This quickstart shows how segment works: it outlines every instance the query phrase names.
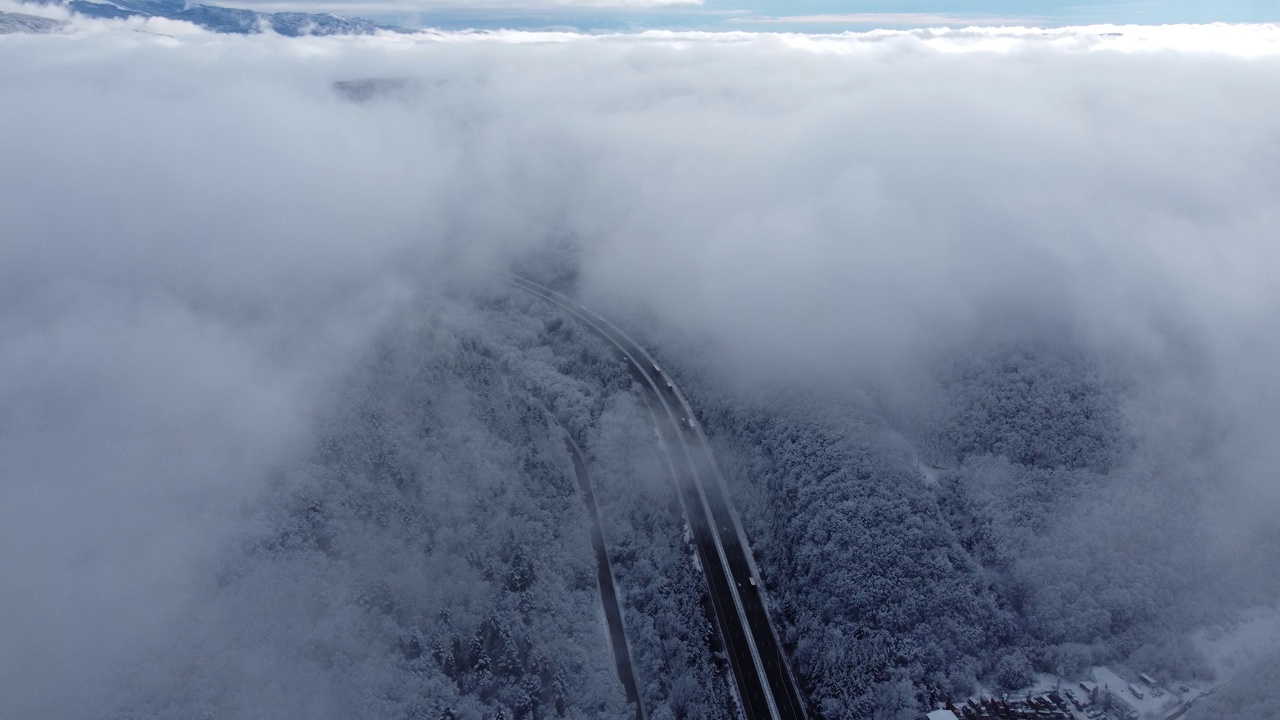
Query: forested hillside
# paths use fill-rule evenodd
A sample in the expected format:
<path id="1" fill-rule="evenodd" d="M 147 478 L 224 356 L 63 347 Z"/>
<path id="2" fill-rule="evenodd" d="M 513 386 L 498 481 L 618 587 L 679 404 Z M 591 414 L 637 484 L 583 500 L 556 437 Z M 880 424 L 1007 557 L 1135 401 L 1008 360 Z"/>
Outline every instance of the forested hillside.
<path id="1" fill-rule="evenodd" d="M 629 714 L 607 650 L 583 510 L 557 432 L 566 431 L 582 446 L 594 482 L 646 709 L 653 718 L 726 719 L 732 712 L 731 690 L 676 494 L 649 415 L 617 356 L 581 325 L 528 295 L 495 286 L 485 292 L 427 295 L 386 325 L 317 421 L 311 451 L 280 466 L 265 497 L 245 517 L 245 532 L 208 573 L 206 594 L 174 624 L 161 652 L 126 673 L 108 717 L 290 717 L 447 718 L 622 717 Z M 820 717 L 907 719 L 942 699 L 966 697 L 979 687 L 1017 689 L 1042 670 L 1073 677 L 1095 664 L 1116 663 L 1168 678 L 1211 675 L 1187 634 L 1197 622 L 1228 617 L 1266 587 L 1215 574 L 1197 545 L 1195 513 L 1175 490 L 1195 482 L 1166 473 L 1126 414 L 1126 392 L 1083 352 L 1040 343 L 1006 344 L 937 364 L 936 396 L 905 425 L 889 397 L 850 386 L 825 393 L 798 386 L 738 388 L 676 344 L 662 360 L 681 381 L 709 434 L 755 550 L 795 672 Z M 1249 703 L 1253 672 L 1216 703 Z M 1232 604 L 1203 582 L 1216 576 L 1226 588 L 1253 588 Z"/>
<path id="2" fill-rule="evenodd" d="M 785 628 L 784 639 L 816 708 L 827 718 L 907 718 L 934 699 L 967 694 L 979 678 L 998 676 L 1016 687 L 1030 668 L 1020 649 L 1020 626 L 951 527 L 935 495 L 885 423 L 846 395 L 843 411 L 827 398 L 778 396 L 748 404 L 733 404 L 704 392 L 705 423 L 732 486 L 769 589 Z"/>
<path id="3" fill-rule="evenodd" d="M 209 585 L 208 601 L 190 609 L 163 655 L 131 678 L 121 717 L 186 717 L 441 718 L 622 717 L 627 712 L 604 642 L 585 515 L 564 465 L 562 445 L 550 433 L 548 407 L 570 408 L 586 417 L 600 413 L 602 385 L 564 375 L 558 365 L 573 364 L 544 347 L 543 319 L 501 298 L 482 310 L 453 298 L 429 297 L 384 331 L 321 423 L 314 455 L 280 471 L 264 509 L 254 514 L 249 538 L 228 553 Z M 579 342 L 574 352 L 591 352 Z"/>
<path id="4" fill-rule="evenodd" d="M 1118 461 L 1125 444 L 1117 393 L 1104 382 L 1097 367 L 1082 353 L 1032 342 L 1001 347 L 954 359 L 951 369 L 943 372 L 942 385 L 947 398 L 940 418 L 934 418 L 935 450 L 951 457 L 951 461 L 986 455 L 1000 456 L 1027 468 L 1081 470 L 1105 473 Z"/>
<path id="5" fill-rule="evenodd" d="M 1130 450 L 1129 430 L 1121 422 L 1122 395 L 1100 379 L 1098 367 L 1078 353 L 1044 346 L 1005 349 L 958 364 L 946 380 L 950 409 L 940 428 L 958 464 L 941 474 L 940 498 L 966 548 L 990 571 L 1002 596 L 1018 612 L 1027 631 L 1030 655 L 1037 668 L 1075 677 L 1092 665 L 1124 660 L 1139 650 L 1147 650 L 1145 671 L 1167 671 L 1192 678 L 1202 671 L 1195 659 L 1169 631 L 1176 623 L 1173 612 L 1204 572 L 1203 557 L 1196 549 L 1192 508 L 1174 493 L 1176 479 L 1159 477 L 1138 463 Z"/>
<path id="6" fill-rule="evenodd" d="M 964 698 L 978 686 L 1015 689 L 1029 683 L 1037 670 L 1078 677 L 1094 664 L 1116 663 L 1165 677 L 1208 677 L 1210 672 L 1188 637 L 1197 622 L 1229 616 L 1256 598 L 1256 581 L 1247 600 L 1212 584 L 1216 576 L 1200 543 L 1199 520 L 1187 494 L 1202 481 L 1191 471 L 1168 471 L 1179 455 L 1167 448 L 1145 446 L 1125 418 L 1126 395 L 1119 383 L 1106 380 L 1098 362 L 1076 348 L 1031 341 L 978 349 L 937 365 L 937 392 L 925 421 L 899 427 L 890 399 L 849 391 L 817 393 L 798 386 L 769 393 L 743 393 L 721 379 L 692 370 L 683 382 L 693 389 L 744 517 L 799 671 L 823 715 L 830 718 L 908 717 L 940 698 Z"/>
<path id="7" fill-rule="evenodd" d="M 124 677 L 118 703 L 104 717 L 314 718 L 623 718 L 630 714 L 607 649 L 584 506 L 569 473 L 557 426 L 583 444 L 597 491 L 647 711 L 652 718 L 726 719 L 733 702 L 703 603 L 705 583 L 685 537 L 684 522 L 649 419 L 616 357 L 588 332 L 528 295 L 499 287 L 487 294 L 426 296 L 384 329 L 318 424 L 313 452 L 280 468 L 262 505 L 248 517 L 245 539 L 227 550 L 209 576 L 207 599 L 185 610 L 161 653 Z"/>

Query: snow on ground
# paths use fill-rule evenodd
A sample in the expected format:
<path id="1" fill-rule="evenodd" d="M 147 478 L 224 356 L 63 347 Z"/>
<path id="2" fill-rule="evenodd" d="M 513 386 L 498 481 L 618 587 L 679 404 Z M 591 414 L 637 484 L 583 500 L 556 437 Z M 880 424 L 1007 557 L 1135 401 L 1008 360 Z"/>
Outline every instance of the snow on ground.
<path id="1" fill-rule="evenodd" d="M 939 476 L 944 471 L 940 468 L 936 468 L 924 463 L 920 463 L 919 468 L 924 478 L 925 483 L 929 485 L 937 485 L 939 480 Z"/>
<path id="2" fill-rule="evenodd" d="M 1099 687 L 1106 687 L 1115 692 L 1127 703 L 1139 712 L 1139 717 L 1145 720 L 1162 718 L 1185 700 L 1203 691 L 1204 687 L 1187 685 L 1190 689 L 1190 693 L 1182 694 L 1176 692 L 1181 683 L 1172 688 L 1163 687 L 1154 689 L 1135 676 L 1130 678 L 1119 675 L 1107 667 L 1093 667 L 1090 674 Z M 1142 697 L 1138 697 L 1130 690 L 1130 686 L 1137 688 Z"/>
<path id="3" fill-rule="evenodd" d="M 1135 675 L 1129 677 L 1103 666 L 1094 666 L 1088 673 L 1087 681 L 1116 692 L 1122 700 L 1138 711 L 1140 720 L 1161 720 L 1186 701 L 1197 697 L 1218 686 L 1217 682 L 1175 681 L 1153 688 Z M 1083 691 L 1079 682 L 1051 674 L 1039 673 L 1031 686 L 1007 694 L 1010 699 L 1044 695 L 1054 690 L 1067 691 L 1083 701 L 1088 695 Z M 984 688 L 978 695 L 1000 698 L 1001 693 L 991 691 Z M 1143 697 L 1139 699 L 1129 688 L 1130 684 L 1139 689 Z M 1076 717 L 1082 720 L 1087 716 L 1081 712 L 1075 712 Z"/>
<path id="4" fill-rule="evenodd" d="M 14 13 L 6 12 L 0 9 L 0 34 L 15 33 L 40 33 L 51 32 L 61 27 L 63 23 L 56 19 L 22 13 Z"/>

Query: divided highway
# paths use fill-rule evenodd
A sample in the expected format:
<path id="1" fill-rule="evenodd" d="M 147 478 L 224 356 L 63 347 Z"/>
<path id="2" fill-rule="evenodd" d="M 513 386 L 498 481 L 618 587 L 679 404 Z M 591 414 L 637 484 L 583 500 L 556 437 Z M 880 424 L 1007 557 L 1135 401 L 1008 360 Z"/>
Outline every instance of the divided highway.
<path id="1" fill-rule="evenodd" d="M 768 616 L 766 601 L 749 547 L 704 436 L 682 394 L 645 351 L 618 328 L 580 304 L 556 292 L 518 276 L 509 276 L 507 281 L 567 311 L 597 335 L 609 342 L 626 362 L 654 416 L 707 583 L 715 621 L 727 655 L 742 712 L 749 719 L 808 719 L 804 702 Z"/>

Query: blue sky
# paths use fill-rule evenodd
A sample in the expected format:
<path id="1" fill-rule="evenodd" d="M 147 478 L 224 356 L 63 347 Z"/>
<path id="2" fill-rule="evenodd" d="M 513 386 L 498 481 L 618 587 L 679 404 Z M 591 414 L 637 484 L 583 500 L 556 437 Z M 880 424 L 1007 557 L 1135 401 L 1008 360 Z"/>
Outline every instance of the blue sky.
<path id="1" fill-rule="evenodd" d="M 1087 0 L 1044 0 L 1036 3 L 1009 0 L 518 0 L 289 0 L 289 9 L 328 9 L 345 14 L 356 14 L 409 26 L 472 27 L 560 27 L 587 30 L 666 28 L 785 30 L 807 32 L 835 32 L 883 27 L 914 27 L 965 24 L 1031 24 L 1045 26 L 1102 23 L 1280 22 L 1280 0 L 1137 0 L 1102 2 Z"/>

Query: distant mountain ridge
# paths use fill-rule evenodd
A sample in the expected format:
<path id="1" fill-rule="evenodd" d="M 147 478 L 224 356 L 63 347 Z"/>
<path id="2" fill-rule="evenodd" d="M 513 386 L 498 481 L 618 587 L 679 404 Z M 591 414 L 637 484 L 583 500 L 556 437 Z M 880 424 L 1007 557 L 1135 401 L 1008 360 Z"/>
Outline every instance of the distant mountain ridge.
<path id="1" fill-rule="evenodd" d="M 159 17 L 190 22 L 215 32 L 241 34 L 259 33 L 269 30 L 288 36 L 321 35 L 349 35 L 370 34 L 383 28 L 369 20 L 358 18 L 345 18 L 327 13 L 284 12 L 268 13 L 245 9 L 203 4 L 179 0 L 56 0 L 54 3 L 83 16 L 95 18 L 118 19 L 134 17 Z M 37 23 L 35 28 L 19 27 L 15 19 L 15 32 L 47 31 L 52 28 L 46 23 Z"/>
<path id="2" fill-rule="evenodd" d="M 13 13 L 0 11 L 0 34 L 13 33 L 40 33 L 49 32 L 59 27 L 62 23 L 55 19 L 21 13 Z"/>

